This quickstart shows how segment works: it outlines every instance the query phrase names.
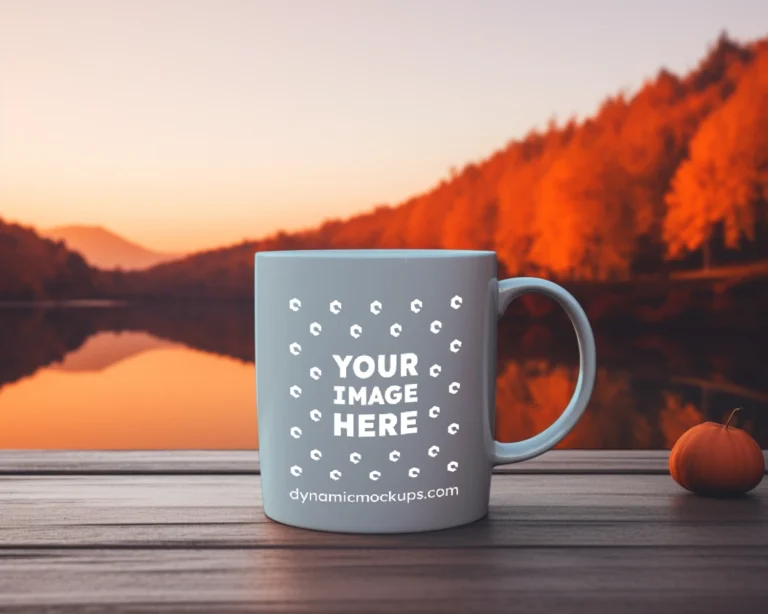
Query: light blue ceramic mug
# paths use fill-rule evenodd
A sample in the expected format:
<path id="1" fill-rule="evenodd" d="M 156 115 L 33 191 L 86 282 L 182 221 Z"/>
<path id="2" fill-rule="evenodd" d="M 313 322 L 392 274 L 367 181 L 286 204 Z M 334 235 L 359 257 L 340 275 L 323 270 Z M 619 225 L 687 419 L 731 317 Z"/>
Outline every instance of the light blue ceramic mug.
<path id="1" fill-rule="evenodd" d="M 497 254 L 489 251 L 416 250 L 320 250 L 257 253 L 255 277 L 256 362 L 262 493 L 265 515 L 279 522 L 311 529 L 345 532 L 385 533 L 436 530 L 472 522 L 487 515 L 492 467 L 527 460 L 551 449 L 568 434 L 586 409 L 594 384 L 596 359 L 593 334 L 586 315 L 571 293 L 544 279 L 522 277 L 497 281 Z M 551 296 L 565 310 L 575 329 L 580 351 L 580 371 L 573 397 L 559 418 L 539 435 L 512 444 L 494 441 L 497 320 L 513 300 L 528 292 Z"/>

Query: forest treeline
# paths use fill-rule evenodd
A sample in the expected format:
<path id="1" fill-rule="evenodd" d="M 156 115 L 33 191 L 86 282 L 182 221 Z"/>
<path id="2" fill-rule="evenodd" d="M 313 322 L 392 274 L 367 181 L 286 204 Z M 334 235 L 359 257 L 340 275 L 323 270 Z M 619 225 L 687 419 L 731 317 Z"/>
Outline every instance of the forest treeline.
<path id="1" fill-rule="evenodd" d="M 0 259 L 28 257 L 14 266 L 0 260 L 0 298 L 18 294 L 20 285 L 27 284 L 32 294 L 46 296 L 95 284 L 101 294 L 123 296 L 236 299 L 252 297 L 254 252 L 278 249 L 346 248 L 455 248 L 496 250 L 504 274 L 534 274 L 571 282 L 608 282 L 685 269 L 768 259 L 768 39 L 740 45 L 723 34 L 696 68 L 682 77 L 663 69 L 632 96 L 621 94 L 608 97 L 593 116 L 583 121 L 551 122 L 546 130 L 534 131 L 480 162 L 469 164 L 431 189 L 396 206 L 383 206 L 345 220 L 330 220 L 313 230 L 280 234 L 194 255 L 141 272 L 83 272 L 79 263 L 51 247 L 17 252 L 0 243 Z M 51 258 L 52 265 L 37 264 L 34 258 Z M 50 274 L 62 266 L 59 278 Z"/>

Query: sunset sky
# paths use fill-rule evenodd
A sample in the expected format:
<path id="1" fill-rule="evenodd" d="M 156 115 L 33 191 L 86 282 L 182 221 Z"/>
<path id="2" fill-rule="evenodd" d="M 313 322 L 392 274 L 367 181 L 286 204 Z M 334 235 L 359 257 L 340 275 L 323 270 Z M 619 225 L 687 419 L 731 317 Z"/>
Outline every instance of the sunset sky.
<path id="1" fill-rule="evenodd" d="M 478 160 L 553 117 L 589 116 L 607 94 L 634 90 L 663 66 L 680 73 L 692 69 L 723 29 L 740 41 L 768 35 L 768 2 L 761 0 L 546 1 L 334 0 L 268 2 L 255 0 L 66 0 L 1 0 L 0 5 L 0 217 L 44 228 L 64 224 L 99 224 L 159 251 L 191 250 L 256 238 L 280 228 L 291 229 L 400 200 L 434 186 L 452 167 Z"/>

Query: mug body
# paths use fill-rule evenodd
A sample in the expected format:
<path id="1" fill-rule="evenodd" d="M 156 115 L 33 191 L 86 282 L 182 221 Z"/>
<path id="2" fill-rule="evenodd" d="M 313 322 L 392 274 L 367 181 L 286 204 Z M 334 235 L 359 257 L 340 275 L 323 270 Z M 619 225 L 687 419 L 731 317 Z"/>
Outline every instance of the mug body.
<path id="1" fill-rule="evenodd" d="M 383 533 L 437 530 L 473 522 L 487 515 L 492 467 L 498 285 L 496 256 L 494 252 L 434 250 L 324 250 L 257 253 L 255 271 L 255 318 L 258 425 L 264 514 L 275 521 L 304 528 L 340 532 Z"/>

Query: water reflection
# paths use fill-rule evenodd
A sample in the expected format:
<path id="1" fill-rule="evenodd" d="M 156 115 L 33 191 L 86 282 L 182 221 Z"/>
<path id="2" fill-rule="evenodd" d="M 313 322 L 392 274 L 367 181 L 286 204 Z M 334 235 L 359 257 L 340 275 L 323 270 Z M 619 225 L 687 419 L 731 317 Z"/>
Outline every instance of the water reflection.
<path id="1" fill-rule="evenodd" d="M 254 448 L 257 444 L 253 366 L 253 322 L 250 308 L 197 306 L 11 309 L 0 310 L 0 448 L 150 449 L 155 448 Z M 706 419 L 720 420 L 737 403 L 748 408 L 744 425 L 765 449 L 768 445 L 768 383 L 761 376 L 767 356 L 760 339 L 709 336 L 639 333 L 632 336 L 597 331 L 599 363 L 595 393 L 588 412 L 561 447 L 580 448 L 669 448 L 684 430 Z M 509 318 L 501 326 L 499 347 L 497 437 L 503 441 L 514 441 L 536 433 L 554 421 L 570 397 L 578 373 L 575 341 L 565 318 L 542 325 Z"/>
<path id="2" fill-rule="evenodd" d="M 87 341 L 82 348 L 68 355 L 61 364 L 40 370 L 31 376 L 4 387 L 0 392 L 0 448 L 140 449 L 169 448 L 254 448 L 257 441 L 253 369 L 244 362 L 192 349 L 136 332 L 110 333 L 100 332 Z"/>

